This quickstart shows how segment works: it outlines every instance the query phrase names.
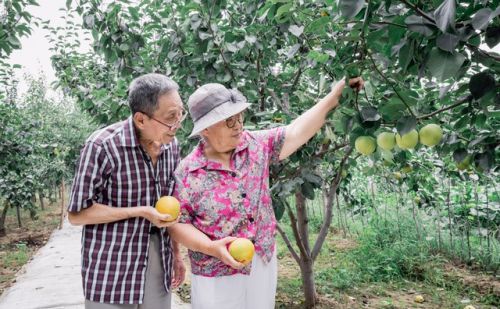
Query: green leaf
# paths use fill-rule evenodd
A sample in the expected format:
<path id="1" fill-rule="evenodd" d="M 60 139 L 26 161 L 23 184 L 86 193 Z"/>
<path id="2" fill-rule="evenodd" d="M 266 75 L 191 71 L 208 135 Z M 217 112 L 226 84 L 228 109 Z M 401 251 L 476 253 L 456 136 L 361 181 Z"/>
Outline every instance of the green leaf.
<path id="1" fill-rule="evenodd" d="M 290 25 L 288 30 L 295 36 L 298 37 L 300 37 L 304 30 L 304 26 Z"/>
<path id="2" fill-rule="evenodd" d="M 483 8 L 476 12 L 471 22 L 474 29 L 479 30 L 483 30 L 488 24 L 493 17 L 493 11 L 489 8 Z"/>
<path id="3" fill-rule="evenodd" d="M 281 16 L 288 13 L 292 7 L 293 5 L 293 3 L 286 3 L 278 8 L 276 13 L 275 18 L 276 19 L 278 20 Z"/>
<path id="4" fill-rule="evenodd" d="M 434 31 L 433 24 L 432 24 L 421 16 L 411 15 L 411 16 L 406 17 L 405 22 L 410 30 L 424 35 L 425 36 L 430 36 L 432 35 Z"/>
<path id="5" fill-rule="evenodd" d="M 304 196 L 305 197 L 310 200 L 314 200 L 315 196 L 314 188 L 312 184 L 310 182 L 306 181 L 304 181 L 304 182 L 301 186 L 301 191 Z"/>
<path id="6" fill-rule="evenodd" d="M 140 19 L 139 10 L 138 12 L 137 8 L 132 7 L 128 7 L 128 10 L 131 16 L 134 21 L 139 21 Z"/>
<path id="7" fill-rule="evenodd" d="M 487 72 L 483 72 L 475 74 L 471 78 L 469 84 L 469 89 L 472 95 L 475 99 L 479 99 L 488 92 L 495 89 L 495 79 L 492 75 Z"/>
<path id="8" fill-rule="evenodd" d="M 382 103 L 380 109 L 379 107 L 379 111 L 382 115 L 383 119 L 390 122 L 395 121 L 404 115 L 406 108 L 405 104 L 398 98 L 397 97 L 393 97 L 386 102 L 387 103 Z"/>
<path id="9" fill-rule="evenodd" d="M 396 128 L 399 134 L 402 136 L 406 134 L 415 129 L 416 125 L 416 118 L 412 116 L 406 116 L 399 119 L 396 124 Z"/>
<path id="10" fill-rule="evenodd" d="M 340 0 L 339 5 L 342 16 L 348 19 L 352 18 L 358 14 L 364 6 L 365 2 L 364 0 Z"/>
<path id="11" fill-rule="evenodd" d="M 455 28 L 455 21 L 456 7 L 455 0 L 444 0 L 440 6 L 434 11 L 434 16 L 436 23 L 437 27 L 444 33 L 453 31 Z"/>
<path id="12" fill-rule="evenodd" d="M 360 109 L 360 114 L 363 121 L 371 121 L 369 122 L 377 121 L 381 119 L 381 115 L 378 112 L 376 108 L 372 107 L 364 107 Z"/>
<path id="13" fill-rule="evenodd" d="M 438 80 L 442 81 L 455 76 L 464 62 L 466 58 L 461 54 L 456 52 L 454 53 L 450 53 L 442 51 L 435 47 L 431 51 L 427 63 L 427 68 L 432 76 L 436 77 Z"/>
<path id="14" fill-rule="evenodd" d="M 500 43 L 500 26 L 492 26 L 494 25 L 490 26 L 486 29 L 485 37 L 485 41 L 488 46 L 488 47 L 493 48 L 498 44 Z"/>
<path id="15" fill-rule="evenodd" d="M 439 35 L 436 40 L 436 45 L 441 49 L 445 51 L 452 52 L 456 49 L 455 48 L 459 41 L 459 37 L 457 35 L 446 33 L 442 33 L 444 34 Z"/>

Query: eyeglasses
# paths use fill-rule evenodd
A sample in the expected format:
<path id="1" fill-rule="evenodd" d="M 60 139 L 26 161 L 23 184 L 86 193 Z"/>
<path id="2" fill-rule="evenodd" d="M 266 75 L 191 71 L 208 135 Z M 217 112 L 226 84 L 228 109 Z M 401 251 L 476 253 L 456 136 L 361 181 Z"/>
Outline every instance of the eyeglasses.
<path id="1" fill-rule="evenodd" d="M 187 112 L 184 110 L 182 110 L 178 115 L 175 120 L 170 123 L 166 123 L 159 120 L 154 117 L 147 114 L 148 113 L 143 113 L 151 119 L 161 124 L 166 127 L 170 130 L 173 130 L 180 127 L 181 123 L 185 120 L 187 116 Z"/>
<path id="2" fill-rule="evenodd" d="M 236 123 L 237 122 L 242 125 L 244 121 L 244 115 L 243 113 L 239 113 L 230 117 L 225 120 L 226 124 L 227 127 L 230 128 L 230 129 L 235 127 Z"/>

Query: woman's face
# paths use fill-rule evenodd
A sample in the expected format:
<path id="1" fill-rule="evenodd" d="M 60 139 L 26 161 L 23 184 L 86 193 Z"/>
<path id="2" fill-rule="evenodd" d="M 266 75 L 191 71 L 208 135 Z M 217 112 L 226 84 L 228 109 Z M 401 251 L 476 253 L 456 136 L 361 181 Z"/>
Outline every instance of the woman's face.
<path id="1" fill-rule="evenodd" d="M 217 152 L 222 153 L 229 152 L 233 150 L 239 145 L 243 130 L 243 126 L 244 116 L 243 111 L 237 114 L 232 116 L 209 127 L 201 132 L 201 134 L 205 139 L 208 144 Z"/>

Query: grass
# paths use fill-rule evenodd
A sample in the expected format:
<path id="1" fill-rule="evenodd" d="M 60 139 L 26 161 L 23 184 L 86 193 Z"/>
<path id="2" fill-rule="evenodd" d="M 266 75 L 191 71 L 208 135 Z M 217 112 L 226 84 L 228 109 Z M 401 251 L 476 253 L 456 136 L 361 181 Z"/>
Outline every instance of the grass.
<path id="1" fill-rule="evenodd" d="M 317 291 L 322 297 L 340 302 L 339 309 L 343 305 L 349 308 L 349 301 L 355 300 L 359 306 L 364 301 L 370 303 L 370 308 L 404 308 L 411 307 L 420 308 L 414 301 L 414 296 L 418 294 L 424 295 L 426 308 L 464 308 L 468 298 L 475 304 L 499 306 L 500 300 L 495 293 L 485 291 L 481 286 L 470 285 L 463 280 L 460 273 L 450 273 L 447 267 L 451 263 L 447 257 L 463 257 L 455 250 L 464 250 L 456 244 L 452 249 L 437 246 L 435 229 L 424 221 L 419 222 L 418 232 L 411 213 L 405 213 L 399 210 L 399 217 L 395 218 L 395 213 L 389 210 L 385 212 L 370 213 L 370 220 L 350 222 L 349 228 L 354 236 L 344 238 L 339 231 L 339 226 L 334 226 L 334 234 L 330 233 L 315 264 L 315 276 Z M 280 272 L 278 283 L 278 304 L 293 304 L 300 301 L 303 297 L 299 268 L 289 266 L 295 263 L 281 238 L 278 238 L 278 256 L 281 264 L 288 268 L 287 272 Z M 291 230 L 285 218 L 280 224 L 291 238 Z M 498 279 L 493 276 L 486 274 L 484 284 L 489 284 Z M 472 250 L 479 250 L 479 242 L 475 239 L 471 241 Z M 497 257 L 491 257 L 489 266 L 496 262 Z M 474 278 L 482 273 L 469 273 Z M 314 241 L 317 235 L 313 234 L 310 241 Z M 294 298 L 290 295 L 300 295 L 300 298 Z M 345 246 L 346 241 L 352 244 Z"/>

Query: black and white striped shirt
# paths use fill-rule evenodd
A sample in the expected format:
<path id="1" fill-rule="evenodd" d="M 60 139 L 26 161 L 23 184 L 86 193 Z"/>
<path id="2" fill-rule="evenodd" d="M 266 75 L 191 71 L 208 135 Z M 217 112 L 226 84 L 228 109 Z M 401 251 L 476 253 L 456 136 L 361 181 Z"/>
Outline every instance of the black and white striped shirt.
<path id="1" fill-rule="evenodd" d="M 83 146 L 72 187 L 68 211 L 77 212 L 89 207 L 95 202 L 113 207 L 121 207 L 154 206 L 159 197 L 166 195 L 172 195 L 174 187 L 173 173 L 180 159 L 178 142 L 175 138 L 170 144 L 163 146 L 155 168 L 139 142 L 133 126 L 132 116 L 127 120 L 111 125 L 92 134 Z M 143 302 L 150 232 L 153 225 L 145 218 L 137 217 L 105 224 L 85 225 L 82 234 L 82 275 L 85 298 L 96 302 L 122 304 L 138 304 Z M 171 241 L 165 229 L 161 229 L 161 251 L 164 274 L 164 285 L 167 292 L 170 287 L 172 268 L 172 258 Z"/>

